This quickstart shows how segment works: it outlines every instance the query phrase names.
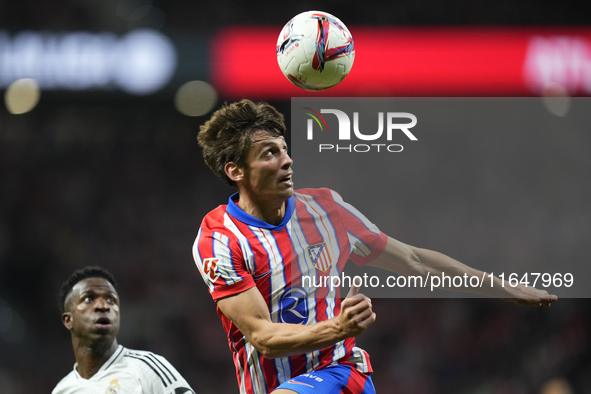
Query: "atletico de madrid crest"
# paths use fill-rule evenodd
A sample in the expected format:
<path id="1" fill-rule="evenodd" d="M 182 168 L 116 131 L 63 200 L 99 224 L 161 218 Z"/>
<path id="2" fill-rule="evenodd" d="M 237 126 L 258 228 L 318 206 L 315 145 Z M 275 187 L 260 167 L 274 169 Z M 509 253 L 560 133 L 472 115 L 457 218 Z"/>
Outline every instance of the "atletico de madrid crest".
<path id="1" fill-rule="evenodd" d="M 326 272 L 330 267 L 332 263 L 329 251 L 327 246 L 325 242 L 308 246 L 308 253 L 314 267 L 322 272 Z"/>

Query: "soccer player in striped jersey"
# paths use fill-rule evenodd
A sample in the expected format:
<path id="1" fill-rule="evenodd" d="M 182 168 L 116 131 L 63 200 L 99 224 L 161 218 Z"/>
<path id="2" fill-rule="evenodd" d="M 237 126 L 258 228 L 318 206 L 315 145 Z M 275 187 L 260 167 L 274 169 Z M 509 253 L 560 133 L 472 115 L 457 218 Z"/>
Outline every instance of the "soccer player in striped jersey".
<path id="1" fill-rule="evenodd" d="M 100 267 L 87 267 L 76 271 L 63 283 L 60 294 L 60 305 L 63 310 L 62 319 L 63 324 L 71 333 L 72 341 L 76 362 L 72 371 L 57 384 L 51 394 L 121 394 L 125 393 L 144 394 L 185 394 L 194 393 L 187 382 L 165 358 L 147 351 L 128 349 L 117 343 L 120 316 L 119 297 L 115 288 L 115 280 L 108 271 Z"/>
<path id="2" fill-rule="evenodd" d="M 289 394 L 298 393 L 375 394 L 370 375 L 372 370 L 367 352 L 355 346 L 355 338 L 366 330 L 376 319 L 370 300 L 353 287 L 347 297 L 341 301 L 338 289 L 307 284 L 301 279 L 307 276 L 321 280 L 328 276 L 339 276 L 348 258 L 358 265 L 370 264 L 403 275 L 436 275 L 443 271 L 448 275 L 478 275 L 482 273 L 439 253 L 406 245 L 384 234 L 357 210 L 345 202 L 336 192 L 326 189 L 305 189 L 293 191 L 292 164 L 284 137 L 286 132 L 283 115 L 268 104 L 243 100 L 222 106 L 201 128 L 198 137 L 206 163 L 216 175 L 238 191 L 227 203 L 213 210 L 204 218 L 193 247 L 195 262 L 217 306 L 233 355 L 239 387 L 242 394 Z M 549 305 L 557 298 L 537 289 L 506 286 L 500 296 L 525 305 Z"/>

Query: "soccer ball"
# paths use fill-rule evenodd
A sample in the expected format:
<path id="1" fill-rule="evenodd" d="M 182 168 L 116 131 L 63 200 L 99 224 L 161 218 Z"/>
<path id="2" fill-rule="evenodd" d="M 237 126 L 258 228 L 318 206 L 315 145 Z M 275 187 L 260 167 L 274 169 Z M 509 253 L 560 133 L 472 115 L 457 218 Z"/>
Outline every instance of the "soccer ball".
<path id="1" fill-rule="evenodd" d="M 295 85 L 303 89 L 315 91 L 327 89 L 340 83 L 349 73 L 353 64 L 355 53 L 353 39 L 348 29 L 339 19 L 329 13 L 318 11 L 308 11 L 300 14 L 291 19 L 283 28 L 278 38 L 276 50 L 279 67 L 285 76 Z"/>

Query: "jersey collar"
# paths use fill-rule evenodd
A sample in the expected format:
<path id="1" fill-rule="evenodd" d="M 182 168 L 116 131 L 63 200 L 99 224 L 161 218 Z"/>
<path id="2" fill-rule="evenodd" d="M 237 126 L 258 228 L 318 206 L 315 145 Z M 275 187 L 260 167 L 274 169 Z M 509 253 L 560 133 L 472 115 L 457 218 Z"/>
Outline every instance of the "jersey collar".
<path id="1" fill-rule="evenodd" d="M 116 350 L 111 356 L 99 369 L 89 380 L 96 376 L 101 372 L 107 370 L 119 357 L 123 352 L 126 349 L 120 344 L 119 344 Z M 79 373 L 77 367 L 78 367 L 78 363 L 76 361 L 73 368 L 75 376 L 77 379 L 81 379 L 85 380 L 87 379 L 82 378 Z"/>
<path id="2" fill-rule="evenodd" d="M 279 231 L 284 228 L 291 218 L 295 206 L 294 203 L 294 196 L 290 197 L 287 201 L 286 211 L 284 217 L 279 225 L 273 225 L 252 216 L 241 209 L 236 203 L 240 194 L 238 192 L 230 196 L 228 203 L 226 212 L 235 218 L 248 225 L 266 229 Z"/>

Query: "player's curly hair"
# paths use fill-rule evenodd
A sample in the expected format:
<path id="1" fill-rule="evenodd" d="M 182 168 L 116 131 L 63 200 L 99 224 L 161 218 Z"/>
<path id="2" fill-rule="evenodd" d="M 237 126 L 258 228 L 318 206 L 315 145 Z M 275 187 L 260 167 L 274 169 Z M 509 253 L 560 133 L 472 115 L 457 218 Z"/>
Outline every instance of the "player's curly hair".
<path id="1" fill-rule="evenodd" d="M 89 278 L 103 278 L 108 281 L 116 288 L 117 284 L 112 274 L 104 268 L 97 266 L 88 266 L 77 270 L 71 274 L 69 278 L 62 284 L 58 297 L 59 303 L 59 307 L 62 312 L 65 312 L 65 304 L 67 297 L 75 285 L 82 280 Z"/>
<path id="2" fill-rule="evenodd" d="M 245 168 L 247 164 L 246 159 L 247 153 L 253 142 L 252 136 L 255 132 L 263 130 L 267 132 L 273 137 L 285 137 L 286 131 L 284 116 L 277 109 L 265 102 L 255 103 L 247 98 L 237 102 L 223 105 L 220 109 L 213 113 L 212 117 L 204 124 L 200 128 L 197 139 L 199 144 L 203 149 L 203 156 L 206 163 L 213 172 L 229 186 L 235 187 L 235 183 L 226 174 L 224 168 L 227 163 L 234 162 L 239 168 Z"/>

